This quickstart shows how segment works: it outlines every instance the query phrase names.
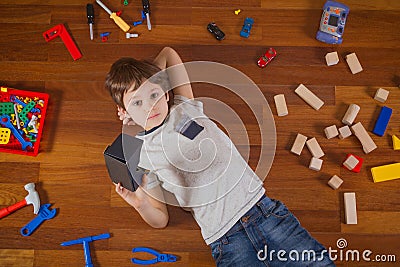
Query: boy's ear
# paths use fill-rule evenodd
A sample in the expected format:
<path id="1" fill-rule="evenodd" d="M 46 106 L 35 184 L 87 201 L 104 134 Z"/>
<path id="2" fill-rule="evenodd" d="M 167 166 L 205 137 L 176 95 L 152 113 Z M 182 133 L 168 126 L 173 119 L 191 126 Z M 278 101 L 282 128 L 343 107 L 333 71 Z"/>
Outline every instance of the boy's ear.
<path id="1" fill-rule="evenodd" d="M 168 103 L 169 99 L 169 92 L 164 93 L 166 94 L 166 100 Z"/>

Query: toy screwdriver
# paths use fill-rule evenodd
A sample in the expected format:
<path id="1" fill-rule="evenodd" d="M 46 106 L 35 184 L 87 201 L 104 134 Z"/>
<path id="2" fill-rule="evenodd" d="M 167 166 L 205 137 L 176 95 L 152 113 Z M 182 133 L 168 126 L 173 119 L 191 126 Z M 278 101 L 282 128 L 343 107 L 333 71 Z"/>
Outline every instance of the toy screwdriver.
<path id="1" fill-rule="evenodd" d="M 106 7 L 100 0 L 96 0 L 97 3 L 109 14 L 111 19 L 113 19 L 116 24 L 125 32 L 127 32 L 130 28 L 130 27 L 123 19 L 118 16 L 117 16 L 115 12 L 111 12 L 111 10 Z"/>
<path id="2" fill-rule="evenodd" d="M 90 39 L 93 40 L 93 31 L 94 15 L 94 8 L 92 4 L 87 4 L 87 9 L 86 7 L 87 13 L 88 22 L 89 26 L 90 34 Z"/>
<path id="3" fill-rule="evenodd" d="M 150 13 L 150 5 L 149 0 L 142 0 L 143 10 L 143 11 L 146 15 L 147 21 L 147 26 L 149 31 L 151 31 Z"/>

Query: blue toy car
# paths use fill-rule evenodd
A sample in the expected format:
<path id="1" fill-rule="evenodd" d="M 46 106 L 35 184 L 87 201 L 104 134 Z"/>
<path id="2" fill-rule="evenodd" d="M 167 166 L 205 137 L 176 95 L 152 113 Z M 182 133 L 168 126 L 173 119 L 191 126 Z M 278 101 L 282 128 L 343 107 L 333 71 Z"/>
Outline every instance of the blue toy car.
<path id="1" fill-rule="evenodd" d="M 244 24 L 240 33 L 240 36 L 243 37 L 248 38 L 250 34 L 250 31 L 253 25 L 254 21 L 252 18 L 247 17 L 244 22 Z"/>

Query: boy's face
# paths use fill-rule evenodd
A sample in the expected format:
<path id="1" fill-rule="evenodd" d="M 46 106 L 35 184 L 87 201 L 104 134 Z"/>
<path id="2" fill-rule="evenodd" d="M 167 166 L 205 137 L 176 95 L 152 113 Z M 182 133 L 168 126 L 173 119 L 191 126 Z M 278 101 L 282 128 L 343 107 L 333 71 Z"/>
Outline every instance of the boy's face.
<path id="1" fill-rule="evenodd" d="M 134 122 L 138 125 L 142 127 L 146 130 L 148 130 L 161 124 L 164 120 L 168 114 L 168 104 L 169 98 L 168 93 L 165 93 L 160 86 L 160 85 L 152 83 L 146 80 L 140 87 L 136 90 L 129 89 L 124 95 L 123 100 L 127 112 Z M 135 86 L 133 84 L 132 88 Z"/>

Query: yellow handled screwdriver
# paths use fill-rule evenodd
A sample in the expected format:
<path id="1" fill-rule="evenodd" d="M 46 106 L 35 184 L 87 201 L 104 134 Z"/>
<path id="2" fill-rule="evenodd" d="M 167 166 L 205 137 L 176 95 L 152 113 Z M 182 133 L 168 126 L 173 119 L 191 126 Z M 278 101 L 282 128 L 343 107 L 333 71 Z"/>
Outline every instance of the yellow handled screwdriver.
<path id="1" fill-rule="evenodd" d="M 100 0 L 96 0 L 97 4 L 98 4 L 109 14 L 111 19 L 113 19 L 116 24 L 125 32 L 127 32 L 130 28 L 130 27 L 121 17 L 117 16 L 115 12 L 111 12 L 111 10 L 106 7 Z"/>

